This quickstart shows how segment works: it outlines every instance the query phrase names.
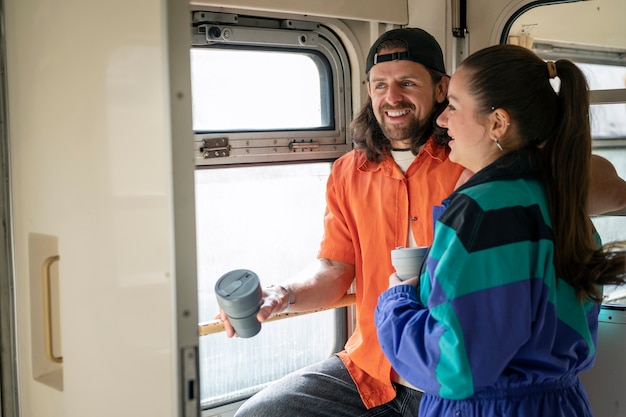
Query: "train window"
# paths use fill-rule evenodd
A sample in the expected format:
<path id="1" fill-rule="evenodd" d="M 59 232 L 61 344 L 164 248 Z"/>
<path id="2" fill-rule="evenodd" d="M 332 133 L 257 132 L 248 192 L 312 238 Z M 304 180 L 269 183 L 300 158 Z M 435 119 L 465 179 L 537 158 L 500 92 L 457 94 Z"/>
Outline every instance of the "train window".
<path id="1" fill-rule="evenodd" d="M 621 213 L 608 214 L 599 216 L 594 216 L 592 220 L 604 243 L 623 241 L 626 240 L 626 213 L 623 209 Z M 598 147 L 593 149 L 593 153 L 601 156 L 610 161 L 615 167 L 617 171 L 622 178 L 626 178 L 626 161 L 625 148 L 615 147 Z"/>
<path id="2" fill-rule="evenodd" d="M 586 76 L 591 93 L 590 121 L 593 140 L 593 153 L 602 156 L 612 163 L 621 177 L 626 179 L 626 64 L 615 58 L 615 52 L 606 52 L 598 49 L 568 48 L 564 51 L 554 47 L 546 48 L 540 42 L 535 48 L 546 59 L 558 59 L 562 57 L 570 59 L 578 65 Z M 600 216 L 594 216 L 592 220 L 604 243 L 624 241 L 625 237 L 623 232 L 626 228 L 626 216 L 622 213 L 610 213 Z M 560 50 L 557 54 L 554 50 Z"/>
<path id="3" fill-rule="evenodd" d="M 333 160 L 352 148 L 345 131 L 346 117 L 350 114 L 349 69 L 344 48 L 330 30 L 314 22 L 247 17 L 206 11 L 193 11 L 192 43 L 190 52 L 193 120 L 196 155 L 195 188 L 199 317 L 200 323 L 213 320 L 218 310 L 214 289 L 216 281 L 224 274 L 235 269 L 250 269 L 258 275 L 263 285 L 281 282 L 317 266 L 316 256 L 322 236 L 326 183 Z M 200 336 L 200 391 L 203 408 L 210 412 L 251 395 L 269 383 L 297 369 L 321 360 L 342 347 L 345 342 L 346 322 L 344 308 L 309 314 L 264 324 L 260 333 L 250 338 L 228 339 L 224 333 Z"/>
<path id="4" fill-rule="evenodd" d="M 571 60 L 576 63 L 586 76 L 592 94 L 591 98 L 592 104 L 590 112 L 591 127 L 596 146 L 607 146 L 598 142 L 604 141 L 613 141 L 611 146 L 615 145 L 615 140 L 619 140 L 622 146 L 626 146 L 625 141 L 626 137 L 626 64 L 620 57 L 626 52 L 604 51 L 596 47 L 586 49 L 582 47 L 561 46 L 557 43 L 547 43 L 543 41 L 534 43 L 533 49 L 538 55 L 547 60 L 557 60 L 563 58 Z"/>
<path id="5" fill-rule="evenodd" d="M 590 111 L 592 134 L 596 142 L 603 140 L 618 139 L 626 139 L 626 103 L 620 102 L 614 103 L 598 103 L 592 104 Z M 622 89 L 626 89 L 626 66 L 581 63 L 577 63 L 585 75 L 591 90 L 595 91 L 599 90 L 604 91 Z"/>
<path id="6" fill-rule="evenodd" d="M 545 60 L 569 59 L 577 64 L 585 74 L 591 91 L 590 119 L 593 141 L 593 153 L 602 156 L 612 163 L 621 177 L 626 179 L 626 40 L 623 21 L 624 2 L 620 0 L 605 0 L 598 2 L 571 2 L 558 1 L 530 2 L 525 9 L 511 18 L 501 39 L 529 46 L 541 57 Z M 623 242 L 626 238 L 626 209 L 618 212 L 592 217 L 592 220 L 604 243 Z M 563 16 L 567 16 L 567 25 L 556 23 L 563 21 Z"/>
<path id="7" fill-rule="evenodd" d="M 299 160 L 333 160 L 352 148 L 346 133 L 347 118 L 351 113 L 351 105 L 348 57 L 339 40 L 331 30 L 316 22 L 249 17 L 231 14 L 196 10 L 193 14 L 192 42 L 190 56 L 192 83 L 193 124 L 197 165 L 216 165 Z"/>
<path id="8" fill-rule="evenodd" d="M 191 50 L 191 66 L 194 83 L 193 112 L 193 129 L 199 132 L 230 132 L 332 128 L 332 121 L 327 112 L 322 113 L 322 109 L 331 109 L 330 95 L 325 91 L 329 86 L 325 81 L 325 69 L 320 58 L 316 55 L 303 53 L 196 48 Z"/>
<path id="9" fill-rule="evenodd" d="M 534 47 L 543 58 L 556 60 L 562 57 L 570 59 L 578 65 L 586 76 L 591 93 L 590 121 L 593 140 L 593 153 L 602 156 L 612 163 L 621 177 L 626 179 L 626 63 L 620 58 L 625 53 L 613 50 L 609 52 L 600 48 L 579 47 L 552 45 L 548 47 L 540 42 Z M 591 217 L 593 223 L 604 243 L 619 242 L 625 240 L 626 218 L 623 213 L 609 213 L 605 215 Z"/>
<path id="10" fill-rule="evenodd" d="M 322 234 L 322 221 L 325 204 L 324 194 L 331 163 L 317 163 L 231 168 L 196 169 L 197 250 L 200 322 L 212 320 L 218 310 L 214 287 L 220 276 L 233 269 L 248 269 L 254 271 L 264 285 L 294 277 L 314 260 Z M 203 406 L 211 406 L 248 396 L 266 384 L 296 369 L 325 358 L 344 342 L 335 336 L 340 330 L 335 327 L 338 312 L 328 311 L 265 324 L 257 335 L 248 339 L 239 338 L 229 339 L 222 333 L 204 336 L 200 340 L 201 393 Z"/>

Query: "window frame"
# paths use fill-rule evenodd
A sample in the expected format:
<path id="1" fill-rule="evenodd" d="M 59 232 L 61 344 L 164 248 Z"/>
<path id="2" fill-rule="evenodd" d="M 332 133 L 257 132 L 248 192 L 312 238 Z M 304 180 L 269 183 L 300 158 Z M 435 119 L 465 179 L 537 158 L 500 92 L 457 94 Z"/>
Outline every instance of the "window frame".
<path id="1" fill-rule="evenodd" d="M 327 71 L 325 75 L 330 82 L 326 85 L 322 82 L 322 95 L 327 94 L 332 104 L 329 109 L 322 109 L 323 119 L 330 118 L 328 126 L 298 130 L 270 130 L 211 132 L 194 132 L 194 159 L 196 171 L 207 171 L 223 168 L 230 170 L 249 166 L 302 165 L 321 162 L 332 164 L 334 160 L 353 149 L 347 133 L 347 125 L 352 114 L 350 70 L 348 55 L 338 37 L 328 28 L 316 22 L 276 18 L 255 17 L 193 9 L 192 14 L 192 35 L 191 48 L 209 48 L 288 52 L 316 55 L 315 61 L 319 68 Z M 342 307 L 323 314 L 332 314 L 334 327 L 330 353 L 341 351 L 348 337 L 348 316 L 350 307 Z M 251 393 L 242 391 L 231 398 L 201 398 L 203 415 L 213 415 L 219 407 L 228 407 L 228 402 L 245 400 Z M 226 148 L 226 155 L 206 156 L 204 147 L 208 144 Z M 212 28 L 213 36 L 219 31 L 219 36 L 213 39 L 208 31 Z M 251 384 L 248 388 L 260 389 L 263 385 L 254 388 Z M 321 218 L 312 221 L 322 222 Z M 312 252 L 311 260 L 316 256 Z"/>
<path id="2" fill-rule="evenodd" d="M 597 64 L 611 66 L 617 66 L 626 68 L 626 61 L 622 58 L 626 55 L 626 51 L 593 46 L 583 47 L 557 42 L 551 42 L 539 41 L 534 43 L 533 50 L 539 56 L 545 60 L 550 60 L 567 59 L 580 64 Z M 626 88 L 615 88 L 613 89 L 590 89 L 590 105 L 596 105 L 619 104 L 626 104 Z M 626 136 L 616 136 L 607 138 L 593 138 L 592 146 L 594 150 L 610 148 L 626 149 Z"/>
<path id="3" fill-rule="evenodd" d="M 533 51 L 545 60 L 569 59 L 578 64 L 596 64 L 626 67 L 626 62 L 623 57 L 626 56 L 626 50 L 611 49 L 594 46 L 581 47 L 563 43 L 539 41 L 533 45 Z M 590 89 L 590 105 L 596 105 L 617 104 L 626 105 L 626 88 L 615 88 L 613 89 Z M 613 151 L 626 152 L 626 136 L 620 136 L 610 137 L 592 137 L 592 152 L 605 157 L 615 164 L 605 153 Z M 610 222 L 603 228 L 620 230 L 626 210 L 593 216 L 595 225 L 602 229 L 596 222 Z M 616 166 L 619 175 L 623 177 L 623 172 Z"/>
<path id="4" fill-rule="evenodd" d="M 331 109 L 322 109 L 323 113 L 330 112 L 330 127 L 296 130 L 275 130 L 216 132 L 194 132 L 194 157 L 196 166 L 207 166 L 256 163 L 320 160 L 332 161 L 353 148 L 347 133 L 348 117 L 352 114 L 351 107 L 350 71 L 348 57 L 338 37 L 328 28 L 316 22 L 287 19 L 255 18 L 234 14 L 197 10 L 192 12 L 192 37 L 191 48 L 220 48 L 224 49 L 241 48 L 251 50 L 278 51 L 314 54 L 326 62 L 319 67 L 327 69 L 329 85 L 322 85 L 323 94 L 330 94 Z"/>

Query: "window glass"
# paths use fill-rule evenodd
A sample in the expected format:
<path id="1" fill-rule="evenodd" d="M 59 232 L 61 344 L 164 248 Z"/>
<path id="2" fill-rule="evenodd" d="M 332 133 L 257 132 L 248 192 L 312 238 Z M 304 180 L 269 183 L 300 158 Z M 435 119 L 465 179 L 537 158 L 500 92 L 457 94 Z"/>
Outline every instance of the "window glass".
<path id="1" fill-rule="evenodd" d="M 214 289 L 216 281 L 224 274 L 235 269 L 248 269 L 256 272 L 263 286 L 296 278 L 303 270 L 316 267 L 316 256 L 323 233 L 323 219 L 326 183 L 331 167 L 331 163 L 307 163 L 301 164 L 199 169 L 195 172 L 199 309 L 200 322 L 213 320 L 218 310 Z M 200 364 L 201 398 L 204 406 L 216 405 L 249 395 L 268 383 L 292 371 L 328 357 L 335 347 L 335 311 L 327 311 L 264 324 L 259 335 L 246 339 L 238 338 L 228 339 L 224 333 L 202 336 L 200 340 Z"/>
<path id="2" fill-rule="evenodd" d="M 626 88 L 626 67 L 622 66 L 581 63 L 577 63 L 577 66 L 582 70 L 586 77 L 589 84 L 590 89 L 594 90 L 615 89 Z"/>
<path id="3" fill-rule="evenodd" d="M 602 239 L 603 243 L 622 241 L 626 240 L 626 216 L 616 216 L 606 215 L 593 217 L 592 220 Z M 592 153 L 602 156 L 611 162 L 620 176 L 626 179 L 626 153 L 624 148 L 603 148 L 601 149 L 594 149 Z"/>
<path id="4" fill-rule="evenodd" d="M 592 137 L 596 139 L 626 138 L 626 103 L 615 103 L 611 104 L 594 104 L 590 106 L 590 117 Z"/>
<path id="5" fill-rule="evenodd" d="M 626 150 L 621 146 L 614 146 L 600 147 L 603 139 L 626 138 L 626 103 L 621 102 L 609 104 L 598 104 L 592 105 L 590 110 L 592 134 L 595 144 L 593 153 L 604 157 L 612 163 L 621 177 L 626 179 Z M 620 66 L 581 63 L 577 63 L 586 76 L 591 90 L 621 89 L 626 88 L 626 67 Z M 626 240 L 626 216 L 608 216 L 594 216 L 592 220 L 602 239 L 603 243 L 608 243 Z"/>
<path id="6" fill-rule="evenodd" d="M 596 139 L 622 138 L 626 137 L 626 103 L 615 103 L 611 104 L 593 104 L 590 109 L 592 136 Z M 589 84 L 589 89 L 594 90 L 621 89 L 626 88 L 626 67 L 622 66 L 579 63 L 576 63 L 585 75 Z"/>
<path id="7" fill-rule="evenodd" d="M 292 52 L 258 51 L 234 49 L 191 48 L 191 73 L 193 89 L 193 129 L 198 132 L 278 130 L 308 129 L 330 127 L 330 119 L 321 110 L 332 108 L 331 100 L 332 94 L 324 94 L 329 87 L 329 76 L 319 56 L 305 52 Z"/>

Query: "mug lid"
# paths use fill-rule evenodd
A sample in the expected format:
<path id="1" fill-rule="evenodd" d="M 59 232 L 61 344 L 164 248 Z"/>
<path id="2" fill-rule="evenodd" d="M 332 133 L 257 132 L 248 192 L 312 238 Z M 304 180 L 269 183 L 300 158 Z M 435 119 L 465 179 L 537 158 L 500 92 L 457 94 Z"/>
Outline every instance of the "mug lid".
<path id="1" fill-rule="evenodd" d="M 215 286 L 215 292 L 222 297 L 231 299 L 245 297 L 255 292 L 259 284 L 259 277 L 253 272 L 246 269 L 237 269 L 229 272 L 220 277 Z"/>

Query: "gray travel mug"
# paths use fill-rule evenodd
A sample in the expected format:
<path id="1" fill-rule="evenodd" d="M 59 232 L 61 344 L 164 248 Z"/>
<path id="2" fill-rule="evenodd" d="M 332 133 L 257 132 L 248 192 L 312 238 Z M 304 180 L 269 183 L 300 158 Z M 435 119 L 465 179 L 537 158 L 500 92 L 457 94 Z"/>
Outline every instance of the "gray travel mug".
<path id="1" fill-rule="evenodd" d="M 242 338 L 248 338 L 257 334 L 261 330 L 261 325 L 256 316 L 260 308 L 262 295 L 262 291 L 258 277 L 254 272 L 244 269 L 239 269 L 228 272 L 219 278 L 215 286 L 215 292 L 219 306 L 224 310 L 237 335 Z"/>
<path id="2" fill-rule="evenodd" d="M 400 280 L 405 280 L 415 276 L 419 276 L 421 271 L 422 265 L 427 255 L 429 247 L 421 246 L 423 247 L 410 247 L 412 248 L 399 247 L 391 251 L 391 258 L 392 264 L 396 270 L 397 275 Z"/>

